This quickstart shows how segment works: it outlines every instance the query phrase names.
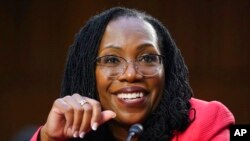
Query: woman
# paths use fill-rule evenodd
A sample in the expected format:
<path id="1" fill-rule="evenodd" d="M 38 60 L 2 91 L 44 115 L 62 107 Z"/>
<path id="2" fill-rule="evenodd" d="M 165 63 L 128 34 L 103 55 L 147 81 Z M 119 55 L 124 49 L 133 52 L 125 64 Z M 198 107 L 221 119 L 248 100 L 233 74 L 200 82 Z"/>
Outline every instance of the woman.
<path id="1" fill-rule="evenodd" d="M 103 12 L 89 20 L 76 37 L 74 44 L 70 47 L 62 88 L 62 98 L 55 100 L 46 123 L 32 137 L 31 141 L 42 140 L 40 141 L 57 140 L 84 140 L 88 141 L 111 140 L 123 141 L 127 138 L 129 127 L 137 122 L 143 125 L 144 129 L 141 135 L 133 138 L 134 141 L 138 140 L 142 141 L 191 140 L 229 140 L 229 126 L 234 123 L 234 118 L 230 111 L 223 105 L 217 101 L 207 102 L 192 98 L 192 91 L 189 85 L 188 78 L 188 72 L 179 50 L 172 39 L 166 28 L 158 21 L 152 17 L 136 10 L 117 7 Z"/>

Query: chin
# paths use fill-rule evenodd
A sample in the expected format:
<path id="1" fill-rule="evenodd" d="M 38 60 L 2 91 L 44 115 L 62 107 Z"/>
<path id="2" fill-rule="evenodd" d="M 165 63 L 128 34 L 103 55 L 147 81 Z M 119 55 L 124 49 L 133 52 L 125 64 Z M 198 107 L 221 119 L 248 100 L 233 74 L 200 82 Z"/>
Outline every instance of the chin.
<path id="1" fill-rule="evenodd" d="M 121 115 L 117 115 L 117 117 L 113 120 L 119 124 L 123 125 L 124 126 L 130 126 L 137 123 L 143 123 L 143 120 L 144 122 L 146 115 L 144 114 L 142 115 L 135 113 L 131 114 Z"/>

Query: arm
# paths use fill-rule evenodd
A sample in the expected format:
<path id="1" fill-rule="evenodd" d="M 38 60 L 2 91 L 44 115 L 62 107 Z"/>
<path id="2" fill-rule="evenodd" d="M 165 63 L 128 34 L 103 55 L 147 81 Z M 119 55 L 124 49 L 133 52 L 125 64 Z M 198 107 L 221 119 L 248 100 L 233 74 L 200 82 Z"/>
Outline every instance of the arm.
<path id="1" fill-rule="evenodd" d="M 229 129 L 230 125 L 234 124 L 235 122 L 234 116 L 232 114 L 222 103 L 215 101 L 213 102 L 211 102 L 211 107 L 215 109 L 215 112 L 212 119 L 211 120 L 213 121 L 210 126 L 212 127 L 208 129 L 212 130 L 210 131 L 212 135 L 208 135 L 208 137 L 211 136 L 210 140 L 213 141 L 229 141 L 230 139 L 230 133 Z"/>
<path id="2" fill-rule="evenodd" d="M 228 128 L 225 128 L 227 129 L 223 129 L 220 133 L 219 131 L 218 134 L 212 137 L 211 140 L 212 141 L 230 141 L 230 132 Z"/>
<path id="3" fill-rule="evenodd" d="M 229 129 L 230 125 L 234 124 L 235 121 L 233 116 L 231 112 L 221 103 L 216 101 L 211 102 L 207 102 L 200 100 L 194 99 L 192 98 L 191 102 L 192 108 L 194 108 L 196 112 L 194 121 L 193 121 L 185 131 L 176 133 L 171 141 L 184 141 L 188 140 L 193 141 L 229 141 L 230 135 Z M 190 113 L 190 117 L 193 117 L 194 113 Z"/>

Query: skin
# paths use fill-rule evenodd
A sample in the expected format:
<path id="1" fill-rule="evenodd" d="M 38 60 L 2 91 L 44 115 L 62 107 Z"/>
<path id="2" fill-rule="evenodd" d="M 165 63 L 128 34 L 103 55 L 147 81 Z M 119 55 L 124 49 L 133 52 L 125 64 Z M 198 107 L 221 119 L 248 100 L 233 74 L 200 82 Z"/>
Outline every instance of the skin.
<path id="1" fill-rule="evenodd" d="M 158 84 L 163 84 L 164 80 L 164 75 L 163 71 L 152 77 L 145 77 L 140 74 L 138 74 L 134 67 L 133 63 L 129 63 L 128 67 L 123 74 L 117 77 L 113 78 L 108 77 L 101 67 L 97 65 L 96 72 L 96 76 L 97 88 L 99 95 L 101 104 L 104 110 L 110 110 L 114 111 L 117 115 L 114 122 L 111 127 L 113 132 L 115 136 L 118 140 L 124 140 L 127 136 L 127 131 L 129 127 L 133 124 L 138 123 L 142 123 L 146 118 L 155 108 L 158 104 L 163 86 Z M 139 56 L 146 54 L 160 54 L 159 48 L 157 42 L 157 37 L 155 31 L 152 26 L 148 23 L 142 20 L 134 18 L 122 17 L 110 22 L 107 27 L 101 42 L 99 50 L 98 56 L 113 55 L 119 56 L 124 58 L 127 60 L 135 60 Z M 146 94 L 144 102 L 137 105 L 129 105 L 119 102 L 116 91 L 125 88 L 135 87 L 134 86 L 145 88 L 148 93 Z"/>
<path id="2" fill-rule="evenodd" d="M 98 126 L 112 119 L 110 127 L 111 130 L 117 140 L 125 140 L 127 136 L 129 126 L 135 123 L 142 123 L 147 117 L 157 106 L 162 95 L 161 90 L 163 89 L 164 81 L 164 70 L 161 71 L 156 75 L 152 77 L 145 77 L 137 73 L 133 63 L 129 63 L 124 73 L 117 77 L 113 78 L 107 77 L 102 69 L 98 65 L 96 68 L 96 78 L 97 90 L 99 94 L 100 101 L 81 96 L 82 95 L 76 94 L 56 99 L 54 102 L 45 124 L 41 129 L 40 134 L 40 141 L 54 141 L 58 140 L 62 141 L 74 137 L 79 137 L 83 138 L 86 133 L 91 130 L 96 130 Z M 121 56 L 127 60 L 134 61 L 138 56 L 146 54 L 160 54 L 159 48 L 157 42 L 157 37 L 154 29 L 150 24 L 140 19 L 124 17 L 119 18 L 110 22 L 107 26 L 100 45 L 98 56 L 111 55 Z M 128 89 L 135 86 L 146 90 L 145 96 L 140 104 L 125 104 L 120 102 L 117 97 L 117 91 L 124 88 Z M 88 103 L 80 106 L 81 99 L 85 99 Z"/>

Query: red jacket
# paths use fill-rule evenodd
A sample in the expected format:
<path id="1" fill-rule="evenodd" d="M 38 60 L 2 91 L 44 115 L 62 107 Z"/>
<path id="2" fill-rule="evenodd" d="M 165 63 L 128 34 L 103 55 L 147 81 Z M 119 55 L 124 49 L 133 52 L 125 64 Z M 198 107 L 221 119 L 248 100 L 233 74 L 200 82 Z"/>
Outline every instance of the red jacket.
<path id="1" fill-rule="evenodd" d="M 189 126 L 184 132 L 176 132 L 173 137 L 171 141 L 228 141 L 230 140 L 230 136 L 229 127 L 230 125 L 234 124 L 235 120 L 233 114 L 221 103 L 217 101 L 208 102 L 200 100 L 193 98 L 191 98 L 190 102 L 193 110 L 190 110 L 190 119 L 193 119 L 193 121 Z M 30 141 L 37 141 L 38 136 L 40 131 L 40 127 L 35 134 L 33 136 Z"/>
<path id="2" fill-rule="evenodd" d="M 192 97 L 190 101 L 191 103 L 193 109 L 194 107 L 195 111 L 195 113 L 192 109 L 190 112 L 190 119 L 194 118 L 194 120 L 184 132 L 180 133 L 176 133 L 173 138 L 172 141 L 229 141 L 230 139 L 230 135 L 229 126 L 235 123 L 235 120 L 233 114 L 221 103 L 217 101 L 208 102 L 200 100 L 193 98 Z"/>

